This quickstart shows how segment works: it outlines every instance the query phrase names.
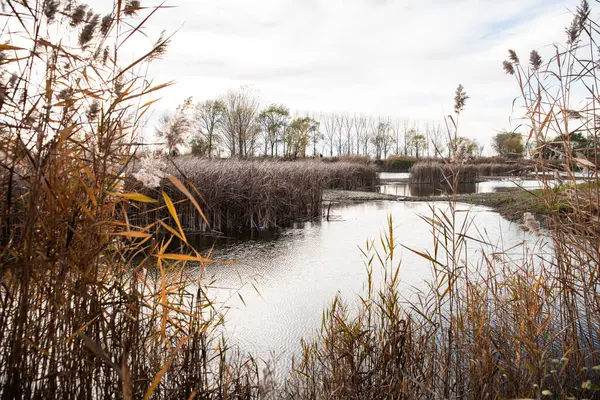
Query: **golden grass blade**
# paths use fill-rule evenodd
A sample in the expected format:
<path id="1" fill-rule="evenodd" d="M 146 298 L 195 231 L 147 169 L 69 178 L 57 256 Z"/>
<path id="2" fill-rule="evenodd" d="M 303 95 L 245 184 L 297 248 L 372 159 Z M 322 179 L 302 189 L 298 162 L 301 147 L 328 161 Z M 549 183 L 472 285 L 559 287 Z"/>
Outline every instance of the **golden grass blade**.
<path id="1" fill-rule="evenodd" d="M 169 175 L 169 180 L 190 200 L 203 219 L 206 224 L 209 225 L 208 221 L 196 200 L 193 196 L 187 189 L 181 181 L 174 176 L 173 175 Z"/>
<path id="2" fill-rule="evenodd" d="M 112 234 L 115 236 L 120 236 L 134 238 L 148 238 L 152 236 L 148 233 L 136 231 L 128 231 L 126 232 L 120 232 Z"/>
<path id="3" fill-rule="evenodd" d="M 168 195 L 164 192 L 162 193 L 163 197 L 170 214 L 175 221 L 179 230 L 181 239 L 187 244 L 187 240 L 183 231 L 181 224 L 177 215 L 176 210 L 172 201 Z"/>
<path id="4" fill-rule="evenodd" d="M 184 241 L 184 240 L 177 231 L 162 221 L 159 220 L 159 223 L 172 234 L 181 240 Z"/>
<path id="5" fill-rule="evenodd" d="M 226 263 L 224 262 L 216 261 L 201 257 L 189 255 L 172 253 L 165 253 L 163 254 L 157 254 L 156 256 L 161 259 L 181 261 L 194 261 L 199 262 Z"/>
<path id="6" fill-rule="evenodd" d="M 116 193 L 112 192 L 114 193 L 110 193 L 111 196 L 120 197 L 125 199 L 139 202 L 150 203 L 155 203 L 158 201 L 145 195 L 138 193 Z"/>
<path id="7" fill-rule="evenodd" d="M 26 49 L 19 47 L 11 45 L 4 43 L 5 44 L 0 44 L 0 51 L 11 50 L 26 50 Z"/>
<path id="8" fill-rule="evenodd" d="M 98 315 L 85 324 L 79 329 L 65 340 L 64 343 L 66 344 L 82 332 L 91 324 L 101 316 L 99 315 Z"/>

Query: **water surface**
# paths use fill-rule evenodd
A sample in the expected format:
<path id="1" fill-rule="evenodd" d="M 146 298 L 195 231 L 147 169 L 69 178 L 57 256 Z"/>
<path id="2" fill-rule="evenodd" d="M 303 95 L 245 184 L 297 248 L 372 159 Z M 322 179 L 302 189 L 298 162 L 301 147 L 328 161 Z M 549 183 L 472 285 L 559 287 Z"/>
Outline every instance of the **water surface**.
<path id="1" fill-rule="evenodd" d="M 418 202 L 389 202 L 381 201 L 334 208 L 335 220 L 299 224 L 276 235 L 268 235 L 251 240 L 231 240 L 217 243 L 212 258 L 236 261 L 235 265 L 211 264 L 205 273 L 215 278 L 212 293 L 216 300 L 230 307 L 226 320 L 226 335 L 244 351 L 266 358 L 273 355 L 285 358 L 297 353 L 301 337 L 311 337 L 322 321 L 322 311 L 338 292 L 351 302 L 356 301 L 356 295 L 362 293 L 366 278 L 365 267 L 360 248 L 364 248 L 367 240 L 378 239 L 386 227 L 386 216 L 392 215 L 396 239 L 403 245 L 420 250 L 432 249 L 430 228 L 420 215 L 430 216 L 432 203 Z M 510 223 L 491 210 L 484 207 L 461 205 L 461 209 L 470 209 L 475 222 L 469 231 L 472 236 L 482 237 L 493 246 L 509 247 L 524 241 L 535 242 L 537 238 L 521 231 L 517 225 Z M 417 290 L 424 290 L 431 275 L 429 263 L 414 253 L 398 248 L 402 258 L 401 274 L 402 292 L 408 297 Z M 474 261 L 478 256 L 479 243 L 470 244 L 470 256 Z M 379 280 L 379 270 L 375 268 L 375 280 Z M 436 207 L 447 207 L 446 203 L 439 202 Z M 466 213 L 459 213 L 459 220 L 465 217 Z"/>
<path id="2" fill-rule="evenodd" d="M 511 179 L 501 179 L 468 184 L 462 184 L 458 186 L 458 194 L 493 193 L 515 190 L 531 190 L 540 189 L 542 185 L 539 180 L 509 178 Z M 412 184 L 405 181 L 395 182 L 387 182 L 383 181 L 379 189 L 380 193 L 409 197 L 412 196 L 435 196 L 444 194 L 444 190 L 440 187 L 436 187 L 428 184 Z"/>

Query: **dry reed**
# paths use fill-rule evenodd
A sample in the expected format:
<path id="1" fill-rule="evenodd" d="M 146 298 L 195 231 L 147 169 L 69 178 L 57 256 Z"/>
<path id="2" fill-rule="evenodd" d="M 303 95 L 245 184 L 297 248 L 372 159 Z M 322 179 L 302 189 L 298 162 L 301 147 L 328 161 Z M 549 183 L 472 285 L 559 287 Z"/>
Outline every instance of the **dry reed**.
<path id="1" fill-rule="evenodd" d="M 256 398 L 259 394 L 257 364 L 250 358 L 231 364 L 226 342 L 219 340 L 220 310 L 205 293 L 201 281 L 188 277 L 185 261 L 210 262 L 191 248 L 175 254 L 166 252 L 170 238 L 156 240 L 158 228 L 166 225 L 156 220 L 144 226 L 134 226 L 125 219 L 126 209 L 154 200 L 124 190 L 121 178 L 136 150 L 136 135 L 150 103 L 142 99 L 167 85 L 153 85 L 146 77 L 137 75 L 138 68 L 163 55 L 169 39 L 160 37 L 134 62 L 121 63 L 118 49 L 143 31 L 145 22 L 163 7 L 141 7 L 138 1 L 116 2 L 110 14 L 102 18 L 86 5 L 63 1 L 26 2 L 8 0 L 1 2 L 8 20 L 0 47 L 0 274 L 0 399 L 80 399 L 187 398 L 230 399 Z M 167 194 L 161 193 L 161 202 L 176 221 L 177 213 Z M 174 221 L 172 237 L 186 238 Z M 195 202 L 191 194 L 186 201 Z"/>
<path id="2" fill-rule="evenodd" d="M 124 99 L 148 90 L 141 79 L 114 87 L 122 73 L 112 67 L 90 87 L 80 88 L 73 83 L 90 82 L 93 69 L 73 68 L 70 75 L 59 73 L 64 64 L 54 62 L 59 53 L 77 65 L 95 65 L 95 50 L 77 57 L 37 36 L 46 19 L 62 18 L 67 25 L 78 26 L 78 44 L 91 46 L 90 32 L 99 19 L 79 7 L 63 10 L 60 4 L 34 9 L 5 0 L 30 22 L 20 19 L 36 50 L 21 53 L 22 76 L 32 76 L 33 63 L 42 59 L 46 74 L 37 86 L 25 78 L 12 88 L 24 102 L 2 101 L 0 156 L 2 186 L 0 320 L 0 394 L 2 399 L 41 398 L 163 398 L 248 399 L 265 397 L 298 399 L 535 398 L 598 398 L 600 394 L 600 232 L 598 184 L 561 193 L 546 184 L 539 200 L 551 204 L 559 196 L 569 204 L 570 213 L 549 217 L 545 233 L 553 248 L 550 252 L 508 249 L 486 244 L 480 262 L 471 263 L 466 254 L 471 242 L 470 217 L 452 201 L 444 211 L 433 206 L 427 221 L 432 229 L 433 251 L 412 250 L 432 266 L 431 288 L 410 304 L 403 304 L 398 288 L 401 272 L 393 222 L 390 218 L 386 234 L 366 247 L 367 287 L 355 310 L 338 298 L 324 315 L 322 330 L 314 341 L 307 341 L 280 392 L 266 393 L 254 359 L 231 363 L 226 344 L 218 339 L 219 308 L 209 300 L 201 283 L 187 276 L 185 261 L 210 262 L 189 247 L 186 253 L 165 253 L 170 240 L 158 241 L 156 231 L 165 230 L 187 242 L 177 208 L 190 205 L 200 213 L 202 201 L 193 189 L 195 161 L 179 160 L 180 176 L 168 178 L 171 185 L 149 197 L 123 190 L 120 175 L 135 150 L 128 135 L 137 126 L 126 125 L 139 110 Z M 578 114 L 577 130 L 582 130 L 597 144 L 598 86 L 596 57 L 598 26 L 590 17 L 589 5 L 584 0 L 578 8 L 566 44 L 544 65 L 534 52 L 527 72 L 512 50 L 504 69 L 517 76 L 535 142 L 543 147 L 546 137 L 573 130 L 571 104 L 562 102 L 586 90 L 588 103 Z M 583 159 L 569 151 L 569 135 L 565 135 L 563 170 L 574 179 L 573 164 L 587 168 L 597 183 L 599 162 L 595 145 Z M 149 220 L 146 226 L 134 226 L 127 218 L 128 210 L 148 204 L 164 209 L 169 220 Z M 426 165 L 419 180 L 457 182 L 461 171 Z M 140 9 L 133 0 L 106 22 L 109 28 Z M 103 101 L 100 118 L 80 123 L 96 96 Z M 254 164 L 241 174 L 247 179 L 271 177 Z M 386 271 L 380 290 L 370 277 L 377 263 Z M 333 177 L 316 167 L 324 185 L 340 185 Z M 546 161 L 536 160 L 537 171 L 548 172 Z M 225 184 L 240 171 L 232 169 L 220 184 Z M 476 179 L 477 170 L 470 166 L 464 176 Z M 303 180 L 302 169 L 289 175 Z M 159 45 L 147 57 L 165 51 Z M 553 97 L 557 85 L 565 94 Z"/>
<path id="3" fill-rule="evenodd" d="M 193 205 L 189 204 L 180 206 L 180 217 L 183 229 L 189 231 L 208 231 L 229 232 L 270 229 L 285 226 L 292 222 L 301 221 L 320 217 L 322 213 L 322 195 L 325 188 L 339 189 L 372 190 L 378 181 L 374 166 L 347 162 L 325 163 L 318 161 L 293 161 L 289 162 L 199 159 L 192 157 L 180 157 L 169 161 L 165 172 L 189 183 L 197 189 L 202 199 L 202 206 L 206 220 L 198 214 Z M 151 220 L 169 218 L 168 210 L 151 211 L 152 204 L 132 209 L 129 218 L 137 224 L 147 225 Z M 172 195 L 175 202 L 186 198 L 166 181 L 166 186 L 160 189 Z M 132 181 L 132 190 L 152 195 L 154 191 Z"/>
<path id="4" fill-rule="evenodd" d="M 476 166 L 467 164 L 459 164 L 432 162 L 421 162 L 414 165 L 411 171 L 410 179 L 410 183 L 416 184 L 447 185 L 451 188 L 455 181 L 460 184 L 469 183 L 474 183 L 478 182 L 479 173 Z"/>
<path id="5" fill-rule="evenodd" d="M 532 247 L 521 245 L 508 249 L 486 240 L 484 227 L 473 226 L 470 214 L 452 200 L 444 210 L 432 205 L 430 215 L 423 218 L 432 228 L 433 251 L 410 249 L 430 264 L 432 272 L 430 288 L 401 307 L 397 284 L 401 271 L 394 255 L 397 250 L 392 221 L 377 250 L 373 241 L 368 245 L 365 254 L 369 272 L 376 263 L 386 270 L 380 291 L 374 291 L 370 271 L 366 294 L 360 298 L 357 312 L 347 312 L 338 298 L 325 315 L 322 330 L 314 342 L 307 342 L 286 387 L 289 399 L 346 398 L 398 399 L 438 398 L 487 399 L 505 398 L 558 399 L 600 398 L 600 217 L 600 189 L 596 183 L 581 186 L 573 185 L 565 191 L 556 191 L 544 178 L 559 170 L 575 180 L 574 165 L 587 168 L 594 182 L 598 182 L 598 147 L 592 146 L 583 158 L 570 152 L 569 135 L 564 135 L 563 160 L 559 165 L 537 158 L 534 165 L 543 188 L 537 200 L 549 206 L 559 201 L 567 203 L 569 212 L 550 215 L 545 222 L 548 230 L 539 232 L 539 223 L 527 212 L 522 228 L 540 235 L 541 240 Z M 592 143 L 599 143 L 597 136 L 598 85 L 596 51 L 600 26 L 592 20 L 589 3 L 582 1 L 567 32 L 567 46 L 560 47 L 544 65 L 538 52 L 532 52 L 528 70 L 512 50 L 504 69 L 517 77 L 533 139 L 542 148 L 549 138 L 573 130 L 583 132 Z M 446 178 L 438 166 L 425 165 L 420 179 L 429 183 Z M 584 96 L 588 103 L 578 110 L 575 124 L 569 101 L 572 97 Z M 467 249 L 475 244 L 481 248 L 479 261 L 469 260 Z M 562 95 L 555 96 L 557 86 Z"/>
<path id="6" fill-rule="evenodd" d="M 483 177 L 487 177 L 518 176 L 522 176 L 527 174 L 535 170 L 534 164 L 530 163 L 483 163 L 479 164 L 475 164 L 478 170 L 479 176 Z"/>

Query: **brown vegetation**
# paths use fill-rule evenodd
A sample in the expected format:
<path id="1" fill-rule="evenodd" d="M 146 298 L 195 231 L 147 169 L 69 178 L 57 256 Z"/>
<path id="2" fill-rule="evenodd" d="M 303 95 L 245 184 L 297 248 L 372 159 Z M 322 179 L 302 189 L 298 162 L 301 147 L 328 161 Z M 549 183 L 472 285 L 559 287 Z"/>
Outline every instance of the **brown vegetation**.
<path id="1" fill-rule="evenodd" d="M 149 104 L 139 100 L 167 85 L 155 85 L 135 73 L 138 66 L 162 56 L 169 39 L 161 37 L 134 63 L 120 63 L 119 50 L 131 33 L 142 30 L 141 22 L 161 8 L 140 8 L 139 1 L 116 2 L 111 14 L 101 17 L 84 4 L 54 1 L 26 2 L 7 0 L 1 4 L 11 11 L 6 33 L 10 44 L 0 43 L 0 278 L 0 398 L 5 399 L 68 399 L 201 398 L 214 399 L 258 397 L 257 366 L 251 360 L 230 364 L 226 344 L 217 338 L 220 309 L 209 301 L 201 281 L 189 278 L 185 262 L 192 259 L 204 266 L 208 260 L 186 245 L 183 253 L 166 253 L 169 238 L 157 240 L 156 232 L 167 224 L 154 220 L 141 227 L 127 222 L 125 210 L 147 202 L 168 210 L 173 219 L 172 235 L 187 241 L 177 222 L 176 210 L 166 192 L 155 200 L 123 190 L 122 175 L 136 151 L 135 138 Z M 41 32 L 66 32 L 58 37 L 41 37 Z M 197 201 L 190 195 L 186 201 Z"/>
<path id="2" fill-rule="evenodd" d="M 288 162 L 233 160 L 212 160 L 189 157 L 179 157 L 169 160 L 165 172 L 197 188 L 201 201 L 204 216 L 199 215 L 193 204 L 182 204 L 179 209 L 182 228 L 187 231 L 208 231 L 227 232 L 244 231 L 252 229 L 269 229 L 284 226 L 292 222 L 320 217 L 322 213 L 322 195 L 324 189 L 373 190 L 378 181 L 374 166 L 347 162 L 325 163 L 318 161 L 292 161 Z M 168 210 L 155 208 L 151 203 L 130 210 L 129 217 L 131 222 L 144 226 L 157 219 L 170 219 Z M 152 196 L 163 190 L 170 194 L 174 202 L 185 201 L 186 197 L 165 179 L 159 189 L 144 187 L 142 183 L 131 180 L 130 190 Z"/>
<path id="3" fill-rule="evenodd" d="M 258 191 L 286 175 L 285 182 L 313 187 L 367 185 L 374 175 L 356 164 L 266 164 L 238 161 L 227 164 L 181 159 L 170 165 L 162 189 L 144 194 L 130 191 L 121 179 L 136 151 L 133 137 L 145 108 L 136 108 L 138 97 L 156 89 L 132 74 L 134 65 L 118 69 L 119 40 L 109 34 L 137 12 L 154 13 L 155 9 L 140 9 L 138 1 L 118 2 L 111 14 L 102 18 L 81 5 L 66 9 L 59 1 L 30 4 L 5 0 L 21 17 L 13 19 L 33 42 L 16 46 L 2 44 L 4 67 L 16 79 L 2 80 L 0 111 L 1 218 L 0 223 L 0 395 L 4 398 L 156 398 L 249 399 L 265 397 L 298 399 L 529 398 L 598 398 L 600 391 L 600 263 L 599 186 L 573 187 L 562 200 L 569 202 L 569 214 L 550 215 L 541 237 L 549 240 L 553 249 L 504 249 L 479 239 L 484 248 L 480 261 L 469 260 L 467 247 L 472 246 L 469 216 L 452 201 L 445 210 L 431 205 L 432 252 L 410 249 L 431 264 L 431 288 L 407 303 L 397 287 L 402 277 L 392 218 L 379 242 L 371 241 L 364 250 L 367 267 L 367 287 L 356 308 L 336 298 L 324 316 L 322 329 L 314 341 L 306 341 L 286 380 L 278 387 L 267 385 L 252 358 L 232 363 L 225 340 L 219 340 L 220 308 L 211 302 L 200 279 L 190 278 L 186 261 L 195 261 L 201 270 L 210 260 L 188 246 L 183 224 L 194 209 L 200 219 L 220 205 L 221 195 L 208 206 L 209 193 L 196 193 L 202 190 L 223 190 L 236 179 L 249 181 L 241 204 L 273 193 Z M 538 53 L 532 52 L 527 72 L 513 50 L 503 67 L 518 78 L 535 142 L 542 147 L 546 136 L 570 131 L 571 106 L 560 102 L 587 90 L 585 107 L 578 112 L 579 128 L 598 144 L 596 60 L 598 26 L 590 17 L 589 5 L 584 0 L 577 11 L 564 49 L 559 50 L 544 66 Z M 415 179 L 424 182 L 465 182 L 477 180 L 476 167 L 426 163 L 416 169 Z M 574 179 L 573 164 L 587 168 L 598 182 L 598 154 L 583 159 L 569 151 L 568 135 L 564 135 L 564 163 L 556 165 Z M 36 36 L 46 25 L 57 23 L 71 30 L 78 42 L 68 52 L 62 44 Z M 128 217 L 151 204 L 158 214 L 144 225 L 134 225 Z M 161 38 L 139 62 L 148 61 L 163 54 L 167 39 Z M 538 200 L 555 205 L 558 191 L 545 184 Z M 239 211 L 239 219 L 263 218 L 261 205 L 251 204 L 252 215 Z M 380 265 L 386 273 L 379 289 L 372 279 L 372 270 Z M 184 252 L 167 253 L 172 238 L 180 239 Z M 300 189 L 276 186 L 286 197 L 299 194 Z M 204 188 L 203 174 L 213 174 L 214 187 Z M 554 98 L 555 85 L 561 85 L 566 95 Z M 545 173 L 547 164 L 539 159 L 535 168 Z M 317 199 L 300 194 L 306 207 Z M 525 229 L 538 229 L 529 215 Z M 45 71 L 36 85 L 33 71 Z M 115 41 L 103 59 L 108 39 Z M 322 181 L 307 183 L 312 177 L 321 177 Z"/>
<path id="4" fill-rule="evenodd" d="M 411 171 L 410 179 L 410 183 L 417 184 L 442 185 L 446 185 L 451 189 L 456 180 L 457 184 L 474 183 L 478 182 L 479 173 L 478 168 L 472 165 L 432 162 L 416 163 Z"/>

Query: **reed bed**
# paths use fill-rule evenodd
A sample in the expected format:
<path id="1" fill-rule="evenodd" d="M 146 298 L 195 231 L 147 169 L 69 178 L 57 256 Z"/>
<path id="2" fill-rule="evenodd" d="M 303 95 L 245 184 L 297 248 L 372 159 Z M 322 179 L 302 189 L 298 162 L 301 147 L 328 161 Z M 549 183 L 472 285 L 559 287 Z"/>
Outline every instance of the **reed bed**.
<path id="1" fill-rule="evenodd" d="M 0 162 L 3 194 L 0 225 L 0 398 L 145 399 L 197 398 L 204 399 L 391 399 L 600 398 L 600 217 L 599 186 L 573 187 L 566 194 L 545 184 L 538 200 L 553 205 L 558 199 L 569 204 L 569 212 L 549 216 L 543 231 L 533 215 L 524 216 L 522 229 L 535 232 L 552 245 L 548 252 L 541 241 L 537 248 L 505 249 L 486 240 L 483 227 L 474 227 L 468 213 L 451 200 L 444 209 L 431 204 L 431 215 L 423 218 L 431 226 L 433 250 L 406 249 L 420 255 L 431 270 L 430 289 L 406 301 L 399 289 L 402 272 L 394 222 L 390 217 L 386 233 L 365 247 L 366 288 L 355 304 L 336 298 L 323 316 L 323 326 L 315 339 L 306 341 L 286 380 L 270 383 L 252 357 L 233 358 L 225 340 L 218 335 L 223 309 L 212 301 L 201 278 L 189 277 L 186 262 L 195 261 L 201 270 L 212 261 L 187 245 L 183 221 L 190 206 L 200 215 L 211 213 L 202 179 L 222 179 L 210 188 L 219 194 L 238 175 L 258 186 L 256 193 L 245 186 L 246 207 L 264 210 L 248 202 L 265 194 L 257 190 L 282 180 L 277 171 L 291 178 L 280 189 L 284 196 L 301 195 L 292 186 L 316 178 L 312 195 L 328 186 L 367 186 L 375 176 L 352 164 L 331 171 L 326 164 L 251 163 L 234 170 L 242 161 L 199 164 L 197 160 L 179 159 L 167 166 L 166 177 L 145 195 L 128 190 L 141 183 L 121 179 L 136 150 L 131 133 L 138 127 L 140 110 L 130 102 L 152 89 L 141 76 L 114 88 L 123 71 L 136 77 L 131 68 L 118 69 L 116 49 L 107 67 L 98 58 L 111 30 L 128 29 L 131 15 L 141 10 L 132 1 L 122 10 L 120 1 L 98 31 L 98 17 L 82 8 L 65 8 L 60 2 L 27 4 L 5 0 L 20 16 L 19 20 L 31 41 L 30 48 L 5 63 L 21 76 L 32 76 L 31 71 L 46 71 L 36 86 L 33 79 L 18 80 L 4 95 L 26 101 L 6 101 L 0 109 Z M 566 47 L 543 65 L 539 55 L 532 53 L 528 70 L 512 51 L 504 69 L 532 87 L 520 87 L 535 139 L 540 143 L 570 129 L 563 112 L 571 105 L 559 103 L 586 90 L 589 103 L 581 113 L 580 127 L 598 144 L 596 117 L 598 90 L 595 68 L 597 25 L 590 17 L 589 3 L 583 1 L 577 10 Z M 64 37 L 47 47 L 49 38 L 39 39 L 37 33 L 54 23 L 77 27 L 80 54 L 62 50 Z M 474 166 L 458 167 L 424 164 L 421 181 L 458 181 L 461 174 L 477 178 Z M 587 168 L 598 182 L 598 148 L 584 160 L 566 150 L 563 163 L 552 166 L 574 179 L 573 164 Z M 478 263 L 466 257 L 476 230 L 482 258 Z M 182 252 L 167 253 L 172 238 L 181 238 Z M 97 118 L 91 118 L 91 98 L 102 102 Z M 160 213 L 137 226 L 130 220 L 153 212 Z M 140 62 L 164 51 L 161 40 Z M 383 268 L 383 282 L 373 282 L 373 268 Z M 286 204 L 306 211 L 315 197 L 304 197 L 305 205 Z M 535 164 L 539 172 L 549 171 L 543 159 Z M 566 95 L 555 98 L 556 85 L 561 85 Z M 61 94 L 64 87 L 73 87 L 75 96 Z M 253 217 L 236 210 L 252 224 Z M 33 145 L 25 146 L 22 138 L 30 138 Z"/>
<path id="2" fill-rule="evenodd" d="M 489 177 L 496 176 L 494 177 L 505 176 L 523 176 L 535 170 L 535 165 L 532 163 L 483 163 L 479 164 L 474 164 L 478 170 L 479 176 L 483 177 L 484 176 Z"/>
<path id="3" fill-rule="evenodd" d="M 324 314 L 322 328 L 315 339 L 303 343 L 303 350 L 284 386 L 287 399 L 328 398 L 336 399 L 359 398 L 399 399 L 446 398 L 488 399 L 505 398 L 597 398 L 600 392 L 600 325 L 597 264 L 600 253 L 597 237 L 582 239 L 581 232 L 555 234 L 532 245 L 504 250 L 496 244 L 487 244 L 485 235 L 473 235 L 472 217 L 466 209 L 452 203 L 445 209 L 432 208 L 427 220 L 432 229 L 433 253 L 415 249 L 432 268 L 430 290 L 408 299 L 397 289 L 403 275 L 393 221 L 389 220 L 389 228 L 379 241 L 370 241 L 363 252 L 368 267 L 365 293 L 352 304 L 337 297 Z M 484 256 L 477 262 L 466 257 L 467 246 L 473 246 L 473 237 Z M 372 282 L 373 268 L 383 268 L 383 282 Z M 530 229 L 540 228 L 528 220 Z M 565 286 L 578 289 L 566 292 Z M 555 244 L 549 249 L 547 241 Z"/>
<path id="4" fill-rule="evenodd" d="M 199 215 L 193 204 L 185 204 L 180 207 L 180 218 L 183 229 L 187 231 L 202 232 L 214 231 L 221 232 L 236 232 L 277 228 L 291 223 L 320 217 L 322 213 L 322 195 L 324 189 L 372 190 L 377 182 L 377 175 L 373 165 L 346 162 L 326 163 L 318 161 L 300 161 L 286 162 L 231 160 L 211 160 L 188 157 L 180 157 L 169 161 L 164 172 L 188 183 L 198 190 L 202 200 L 202 206 L 205 218 Z M 152 204 L 132 209 L 128 219 L 144 226 L 154 219 L 169 218 L 168 210 L 152 210 Z M 166 179 L 162 189 L 172 196 L 174 201 L 185 200 L 185 196 L 176 190 Z M 130 190 L 153 196 L 155 190 L 149 187 L 144 188 L 141 183 L 132 181 Z"/>
<path id="5" fill-rule="evenodd" d="M 421 162 L 414 165 L 409 179 L 411 184 L 447 185 L 451 188 L 454 183 L 462 184 L 478 182 L 479 175 L 479 171 L 476 166 L 468 164 L 459 164 L 432 162 Z"/>
<path id="6" fill-rule="evenodd" d="M 322 157 L 321 160 L 325 162 L 345 162 L 370 165 L 375 164 L 375 160 L 368 156 L 350 155 L 341 155 L 343 156 L 327 157 Z"/>

